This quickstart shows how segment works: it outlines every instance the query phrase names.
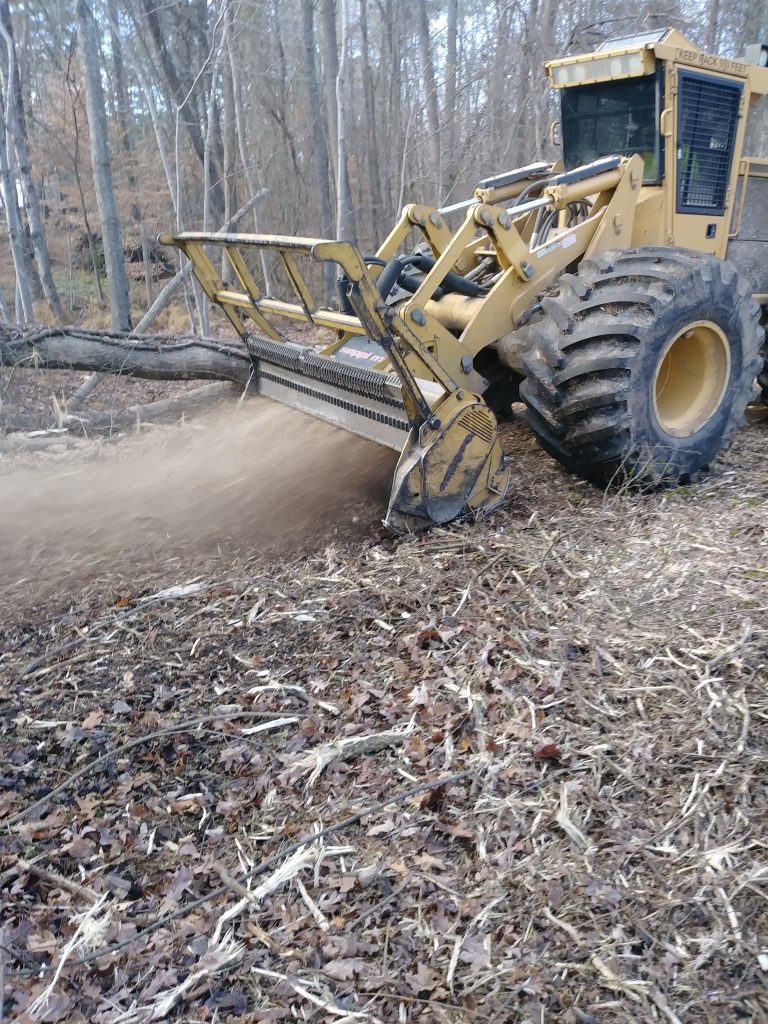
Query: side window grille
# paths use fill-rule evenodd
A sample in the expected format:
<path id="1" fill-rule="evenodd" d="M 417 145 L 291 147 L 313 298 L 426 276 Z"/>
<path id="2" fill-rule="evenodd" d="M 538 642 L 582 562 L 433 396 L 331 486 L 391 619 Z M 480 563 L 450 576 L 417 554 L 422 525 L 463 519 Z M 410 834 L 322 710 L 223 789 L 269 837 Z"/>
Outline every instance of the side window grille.
<path id="1" fill-rule="evenodd" d="M 680 72 L 677 168 L 678 212 L 697 212 L 715 215 L 723 214 L 732 160 L 742 88 L 740 83 L 727 82 L 688 72 Z"/>

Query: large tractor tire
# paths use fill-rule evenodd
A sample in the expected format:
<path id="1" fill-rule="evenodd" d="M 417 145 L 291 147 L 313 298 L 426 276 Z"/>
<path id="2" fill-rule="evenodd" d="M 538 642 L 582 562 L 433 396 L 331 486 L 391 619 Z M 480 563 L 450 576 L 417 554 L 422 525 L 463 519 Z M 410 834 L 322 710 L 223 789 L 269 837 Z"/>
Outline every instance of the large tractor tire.
<path id="1" fill-rule="evenodd" d="M 764 337 L 759 306 L 752 300 L 748 283 L 733 266 L 714 257 L 682 249 L 647 247 L 611 253 L 583 261 L 576 275 L 565 274 L 558 283 L 559 293 L 542 301 L 542 315 L 530 328 L 531 345 L 522 360 L 526 376 L 520 392 L 528 407 L 528 420 L 542 447 L 574 474 L 603 485 L 619 478 L 645 485 L 685 482 L 710 464 L 743 420 L 761 364 L 760 352 Z"/>
<path id="2" fill-rule="evenodd" d="M 768 342 L 763 346 L 762 353 L 762 364 L 758 376 L 758 383 L 760 390 L 760 396 L 764 404 L 768 406 Z M 763 307 L 761 322 L 764 327 L 768 322 L 768 307 Z"/>

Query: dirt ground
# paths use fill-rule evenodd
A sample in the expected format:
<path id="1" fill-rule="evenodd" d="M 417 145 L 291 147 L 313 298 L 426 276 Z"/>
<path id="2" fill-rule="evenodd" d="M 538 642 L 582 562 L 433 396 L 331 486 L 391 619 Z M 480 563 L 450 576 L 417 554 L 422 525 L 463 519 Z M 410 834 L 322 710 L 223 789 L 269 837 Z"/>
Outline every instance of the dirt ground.
<path id="1" fill-rule="evenodd" d="M 653 494 L 603 493 L 575 480 L 539 451 L 522 421 L 505 428 L 504 447 L 515 458 L 512 492 L 493 517 L 395 541 L 380 527 L 393 461 L 389 453 L 263 402 L 253 401 L 107 443 L 104 438 L 70 451 L 43 451 L 0 460 L 0 928 L 0 1020 L 30 1021 L 447 1022 L 603 1024 L 767 1021 L 768 1002 L 768 412 L 758 408 L 709 476 L 689 487 Z"/>

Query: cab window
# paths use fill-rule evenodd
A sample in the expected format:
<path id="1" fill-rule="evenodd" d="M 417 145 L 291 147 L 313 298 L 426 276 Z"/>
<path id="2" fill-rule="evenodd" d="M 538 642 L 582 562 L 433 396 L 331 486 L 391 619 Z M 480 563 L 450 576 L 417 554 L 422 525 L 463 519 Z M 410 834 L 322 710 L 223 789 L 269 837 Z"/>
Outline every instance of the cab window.
<path id="1" fill-rule="evenodd" d="M 663 170 L 661 140 L 659 130 L 659 77 L 657 72 L 652 75 L 566 88 L 561 91 L 561 114 L 564 162 L 568 170 L 606 156 L 640 154 L 644 161 L 644 184 L 660 184 Z"/>

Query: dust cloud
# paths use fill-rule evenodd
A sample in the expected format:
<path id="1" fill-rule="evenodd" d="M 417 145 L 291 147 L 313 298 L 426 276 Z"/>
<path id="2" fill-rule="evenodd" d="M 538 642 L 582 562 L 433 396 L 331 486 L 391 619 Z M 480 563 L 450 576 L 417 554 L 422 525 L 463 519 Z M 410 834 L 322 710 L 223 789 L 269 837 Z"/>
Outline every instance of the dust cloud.
<path id="1" fill-rule="evenodd" d="M 115 571 L 124 577 L 174 556 L 190 571 L 211 552 L 225 558 L 313 546 L 356 532 L 373 532 L 385 509 L 397 454 L 272 402 L 253 400 L 234 410 L 215 412 L 181 426 L 156 428 L 139 437 L 100 447 L 94 457 L 73 459 L 63 456 L 40 465 L 13 464 L 0 467 L 0 590 L 38 591 Z"/>

